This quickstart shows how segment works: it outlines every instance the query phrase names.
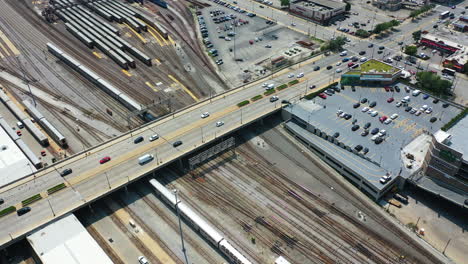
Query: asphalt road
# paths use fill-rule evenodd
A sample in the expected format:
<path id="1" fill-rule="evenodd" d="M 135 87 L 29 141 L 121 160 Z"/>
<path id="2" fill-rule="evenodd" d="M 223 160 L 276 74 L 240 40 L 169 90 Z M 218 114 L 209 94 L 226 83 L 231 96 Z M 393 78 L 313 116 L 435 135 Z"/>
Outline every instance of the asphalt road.
<path id="1" fill-rule="evenodd" d="M 0 210 L 13 205 L 18 209 L 22 207 L 21 201 L 39 193 L 44 198 L 30 205 L 32 211 L 20 217 L 13 213 L 1 218 L 2 228 L 0 232 L 0 244 L 4 244 L 52 220 L 56 217 L 72 211 L 97 198 L 159 167 L 163 166 L 203 144 L 255 120 L 276 109 L 280 109 L 282 99 L 295 101 L 306 92 L 312 91 L 306 87 L 314 84 L 319 88 L 333 81 L 334 70 L 325 70 L 326 65 L 333 65 L 342 58 L 336 55 L 316 58 L 273 75 L 268 81 L 277 85 L 293 80 L 287 77 L 289 72 L 303 72 L 305 75 L 298 84 L 276 93 L 280 99 L 272 104 L 269 100 L 269 95 L 240 109 L 235 104 L 259 94 L 263 94 L 264 90 L 261 86 L 262 81 L 193 106 L 181 112 L 145 126 L 131 133 L 123 135 L 95 148 L 56 164 L 23 180 L 0 189 L 0 197 L 4 199 L 5 203 L 1 205 Z M 142 166 L 138 165 L 138 158 L 145 154 L 153 154 L 155 158 L 152 162 Z M 68 187 L 48 197 L 46 190 L 61 183 L 65 183 Z M 71 168 L 73 173 L 63 178 L 59 174 L 66 168 Z M 98 161 L 105 156 L 110 156 L 112 160 L 102 165 Z M 144 136 L 144 141 L 138 144 L 132 143 L 137 136 Z M 159 139 L 151 142 L 147 139 L 154 134 L 160 135 Z M 172 144 L 179 139 L 184 143 L 175 149 Z M 321 67 L 321 71 L 313 71 L 312 62 Z M 210 112 L 210 117 L 203 119 L 199 116 L 205 112 Z M 224 121 L 224 126 L 216 127 L 216 121 Z"/>

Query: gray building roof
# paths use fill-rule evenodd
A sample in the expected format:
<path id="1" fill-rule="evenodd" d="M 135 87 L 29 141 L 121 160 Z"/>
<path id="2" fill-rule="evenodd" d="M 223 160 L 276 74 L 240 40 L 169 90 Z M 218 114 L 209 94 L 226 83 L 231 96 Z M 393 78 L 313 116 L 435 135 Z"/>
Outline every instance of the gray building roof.
<path id="1" fill-rule="evenodd" d="M 464 160 L 468 160 L 468 142 L 467 138 L 468 128 L 468 117 L 465 116 L 462 120 L 461 120 L 453 127 L 447 131 L 451 136 L 447 145 L 454 149 L 455 150 L 460 152 L 463 153 L 464 159 Z"/>

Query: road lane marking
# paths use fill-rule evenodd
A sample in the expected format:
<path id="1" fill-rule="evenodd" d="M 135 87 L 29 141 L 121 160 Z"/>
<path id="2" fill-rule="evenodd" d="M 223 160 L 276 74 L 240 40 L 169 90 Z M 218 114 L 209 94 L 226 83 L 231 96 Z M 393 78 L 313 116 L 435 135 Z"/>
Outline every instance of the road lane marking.
<path id="1" fill-rule="evenodd" d="M 176 78 L 169 74 L 168 77 L 178 84 L 184 89 L 186 93 L 190 95 L 197 103 L 199 100 L 190 90 L 177 80 Z"/>

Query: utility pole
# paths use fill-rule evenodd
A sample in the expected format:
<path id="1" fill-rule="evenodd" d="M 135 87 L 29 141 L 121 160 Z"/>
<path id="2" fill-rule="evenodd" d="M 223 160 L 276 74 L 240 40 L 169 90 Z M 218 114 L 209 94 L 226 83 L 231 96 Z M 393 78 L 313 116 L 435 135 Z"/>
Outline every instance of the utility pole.
<path id="1" fill-rule="evenodd" d="M 183 234 L 181 225 L 181 221 L 179 209 L 177 202 L 178 202 L 178 190 L 176 189 L 174 189 L 173 192 L 175 196 L 176 209 L 178 218 L 179 228 L 180 235 L 181 239 L 182 251 L 184 255 L 186 264 L 189 264 L 188 258 L 186 252 L 186 250 L 184 244 Z"/>
<path id="2" fill-rule="evenodd" d="M 105 174 L 108 184 L 110 190 L 111 188 L 110 184 L 109 179 L 106 171 Z"/>
<path id="3" fill-rule="evenodd" d="M 447 242 L 446 247 L 445 245 L 444 249 L 442 253 L 445 255 L 445 252 L 451 240 L 450 238 Z"/>
<path id="4" fill-rule="evenodd" d="M 56 216 L 52 206 L 48 197 L 47 196 L 47 200 L 48 202 L 54 217 Z M 447 244 L 448 246 L 448 243 Z"/>

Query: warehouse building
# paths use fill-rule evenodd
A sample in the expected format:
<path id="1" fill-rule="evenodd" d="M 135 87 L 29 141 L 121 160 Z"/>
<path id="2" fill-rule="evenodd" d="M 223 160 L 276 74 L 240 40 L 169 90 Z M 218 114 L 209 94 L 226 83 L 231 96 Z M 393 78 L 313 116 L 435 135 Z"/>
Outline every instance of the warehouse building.
<path id="1" fill-rule="evenodd" d="M 321 0 L 300 0 L 296 1 L 292 1 L 290 4 L 289 11 L 294 14 L 312 20 L 321 24 L 327 25 L 331 19 L 340 15 L 344 14 L 346 4 L 342 2 Z"/>

